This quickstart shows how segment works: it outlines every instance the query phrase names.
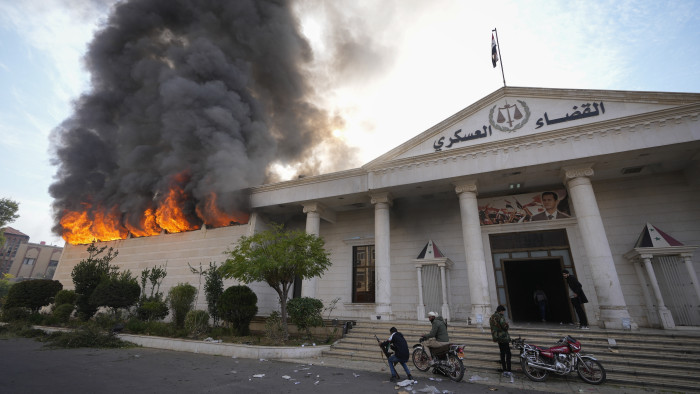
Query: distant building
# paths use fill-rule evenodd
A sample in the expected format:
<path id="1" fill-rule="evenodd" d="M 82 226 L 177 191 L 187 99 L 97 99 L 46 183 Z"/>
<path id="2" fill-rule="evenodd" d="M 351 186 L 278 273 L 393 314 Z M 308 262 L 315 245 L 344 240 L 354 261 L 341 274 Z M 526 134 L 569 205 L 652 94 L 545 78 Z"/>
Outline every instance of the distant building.
<path id="1" fill-rule="evenodd" d="M 35 279 L 52 279 L 58 265 L 63 249 L 62 247 L 47 245 L 43 242 L 39 244 L 31 243 L 23 243 L 18 248 L 9 272 L 12 275 L 18 280 Z"/>
<path id="2" fill-rule="evenodd" d="M 21 244 L 25 244 L 29 242 L 29 236 L 11 227 L 4 227 L 2 230 L 6 240 L 0 251 L 0 274 L 8 273 L 19 248 Z"/>

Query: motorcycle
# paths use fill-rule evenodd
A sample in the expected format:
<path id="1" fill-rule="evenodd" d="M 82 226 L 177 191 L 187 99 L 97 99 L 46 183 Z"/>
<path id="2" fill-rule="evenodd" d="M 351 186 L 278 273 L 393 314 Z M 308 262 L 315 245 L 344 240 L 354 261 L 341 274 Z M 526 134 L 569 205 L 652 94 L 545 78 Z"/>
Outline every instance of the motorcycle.
<path id="1" fill-rule="evenodd" d="M 541 382 L 546 380 L 550 372 L 560 375 L 565 375 L 575 370 L 580 378 L 587 383 L 598 385 L 603 383 L 606 379 L 606 373 L 601 363 L 589 355 L 581 356 L 581 345 L 579 341 L 568 335 L 549 348 L 544 348 L 531 344 L 525 343 L 525 339 L 517 338 L 512 341 L 513 348 L 520 351 L 520 364 L 525 375 L 532 381 Z"/>
<path id="2" fill-rule="evenodd" d="M 434 363 L 432 366 L 435 372 L 441 373 L 457 383 L 462 380 L 465 372 L 465 368 L 463 362 L 465 345 L 448 344 L 435 348 L 431 348 Z M 425 372 L 431 368 L 430 359 L 424 348 L 423 342 L 426 338 L 421 338 L 420 343 L 413 346 L 412 360 L 415 367 L 419 370 Z"/>

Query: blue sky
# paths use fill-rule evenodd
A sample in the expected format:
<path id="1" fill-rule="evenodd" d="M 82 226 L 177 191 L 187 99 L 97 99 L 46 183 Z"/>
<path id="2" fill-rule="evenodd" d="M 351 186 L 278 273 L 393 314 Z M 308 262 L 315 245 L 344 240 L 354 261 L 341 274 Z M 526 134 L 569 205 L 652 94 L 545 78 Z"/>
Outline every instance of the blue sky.
<path id="1" fill-rule="evenodd" d="M 360 150 L 360 155 L 351 168 L 362 165 L 503 86 L 500 68 L 492 69 L 490 58 L 491 29 L 497 27 L 507 84 L 513 86 L 649 91 L 700 92 L 700 1 L 501 1 L 478 7 L 468 1 L 425 0 L 328 1 L 306 0 L 295 2 L 295 9 L 314 51 L 314 63 L 308 70 L 319 90 L 318 105 L 343 115 L 347 126 L 335 134 Z M 82 65 L 82 55 L 98 24 L 107 17 L 111 0 L 0 0 L 0 166 L 0 195 L 20 202 L 20 219 L 9 225 L 31 236 L 31 241 L 63 245 L 61 238 L 52 233 L 51 198 L 47 192 L 56 168 L 51 165 L 50 131 L 71 114 L 71 102 L 89 88 L 89 75 Z M 329 48 L 339 25 L 355 41 L 365 43 L 366 68 L 335 72 Z M 293 168 L 280 168 L 280 172 L 293 173 Z"/>

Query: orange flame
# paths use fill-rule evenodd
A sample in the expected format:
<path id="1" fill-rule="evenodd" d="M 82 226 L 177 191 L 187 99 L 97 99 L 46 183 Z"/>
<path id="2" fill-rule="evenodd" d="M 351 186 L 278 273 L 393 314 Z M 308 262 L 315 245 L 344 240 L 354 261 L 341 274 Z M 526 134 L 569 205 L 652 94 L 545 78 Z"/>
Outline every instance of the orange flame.
<path id="1" fill-rule="evenodd" d="M 92 242 L 95 238 L 90 229 L 92 223 L 88 218 L 87 211 L 80 212 L 72 211 L 67 211 L 60 220 L 60 223 L 64 230 L 62 235 L 65 241 L 71 244 L 84 244 Z"/>
<path id="2" fill-rule="evenodd" d="M 190 223 L 185 214 L 181 208 L 187 199 L 187 195 L 179 186 L 174 184 L 169 191 L 168 195 L 161 203 L 156 212 L 156 221 L 159 226 L 169 232 L 174 233 L 185 231 L 198 229 L 199 225 Z"/>
<path id="3" fill-rule="evenodd" d="M 156 235 L 160 234 L 162 230 L 156 222 L 156 218 L 152 208 L 148 208 L 144 213 L 138 227 L 126 222 L 125 225 L 131 234 L 136 237 L 149 236 Z"/>
<path id="4" fill-rule="evenodd" d="M 239 224 L 247 223 L 249 219 L 249 214 L 240 211 L 236 211 L 232 214 L 229 214 L 220 210 L 216 205 L 217 195 L 213 192 L 204 202 L 199 204 L 196 209 L 197 215 L 203 220 L 206 225 L 214 227 L 221 227 L 230 225 L 233 223 L 241 223 Z"/>

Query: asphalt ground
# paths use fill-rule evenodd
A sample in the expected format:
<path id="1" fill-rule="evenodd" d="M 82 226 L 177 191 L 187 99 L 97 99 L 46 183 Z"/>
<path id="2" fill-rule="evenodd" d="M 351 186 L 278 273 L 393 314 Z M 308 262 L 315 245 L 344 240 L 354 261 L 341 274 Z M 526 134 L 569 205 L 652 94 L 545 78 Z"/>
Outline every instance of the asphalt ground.
<path id="1" fill-rule="evenodd" d="M 467 382 L 468 376 L 461 383 L 453 382 L 443 377 L 440 381 L 430 379 L 441 379 L 417 371 L 413 374 L 418 382 L 408 387 L 399 387 L 389 381 L 390 374 L 386 371 L 368 371 L 352 365 L 326 365 L 325 359 L 283 361 L 233 358 L 147 348 L 107 349 L 82 348 L 76 349 L 49 349 L 34 339 L 14 338 L 0 340 L 0 392 L 5 394 L 24 393 L 198 393 L 327 393 L 491 393 L 495 391 L 506 393 L 538 392 L 515 387 L 505 388 Z"/>

